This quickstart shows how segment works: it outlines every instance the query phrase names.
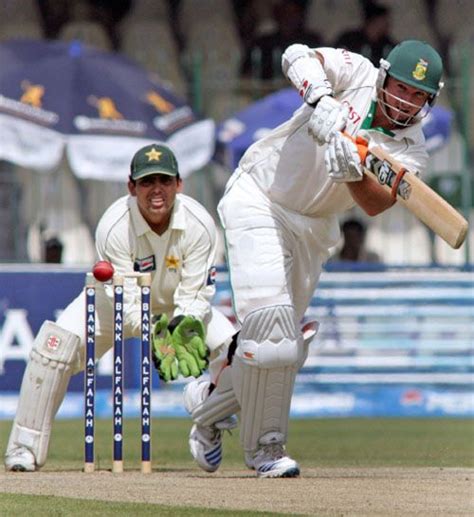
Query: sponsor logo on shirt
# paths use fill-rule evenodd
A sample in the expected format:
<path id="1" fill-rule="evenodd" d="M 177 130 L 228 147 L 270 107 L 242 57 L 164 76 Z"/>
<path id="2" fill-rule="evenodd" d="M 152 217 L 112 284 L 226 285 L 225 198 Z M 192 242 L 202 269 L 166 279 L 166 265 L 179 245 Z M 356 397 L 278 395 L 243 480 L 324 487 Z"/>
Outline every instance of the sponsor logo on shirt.
<path id="1" fill-rule="evenodd" d="M 156 267 L 155 256 L 153 255 L 145 258 L 137 258 L 134 263 L 134 271 L 139 272 L 148 272 L 156 270 Z"/>

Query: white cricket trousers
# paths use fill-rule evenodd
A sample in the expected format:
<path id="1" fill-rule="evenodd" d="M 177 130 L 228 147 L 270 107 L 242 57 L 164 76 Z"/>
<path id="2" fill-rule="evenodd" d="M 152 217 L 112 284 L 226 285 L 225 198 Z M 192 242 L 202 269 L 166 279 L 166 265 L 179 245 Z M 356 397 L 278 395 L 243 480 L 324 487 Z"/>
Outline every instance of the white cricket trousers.
<path id="1" fill-rule="evenodd" d="M 234 308 L 240 324 L 248 313 L 262 307 L 276 305 L 292 305 L 295 309 L 298 322 L 302 319 L 314 293 L 323 265 L 329 255 L 329 247 L 334 246 L 339 238 L 339 231 L 337 218 L 333 216 L 321 218 L 308 217 L 285 208 L 269 199 L 258 187 L 249 174 L 236 170 L 236 180 L 230 180 L 225 193 L 218 207 L 218 212 L 224 229 L 228 264 L 233 295 Z"/>

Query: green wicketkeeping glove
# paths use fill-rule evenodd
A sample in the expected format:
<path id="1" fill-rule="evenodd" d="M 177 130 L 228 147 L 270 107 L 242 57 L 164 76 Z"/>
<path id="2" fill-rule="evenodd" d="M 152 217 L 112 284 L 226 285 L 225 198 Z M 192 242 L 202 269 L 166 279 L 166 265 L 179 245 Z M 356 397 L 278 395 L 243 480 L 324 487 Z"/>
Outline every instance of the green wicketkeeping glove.
<path id="1" fill-rule="evenodd" d="M 171 322 L 168 328 L 171 334 L 172 347 L 175 349 L 180 373 L 185 377 L 193 376 L 198 377 L 204 372 L 208 364 L 208 350 L 205 341 L 205 331 L 203 323 L 197 318 L 190 316 L 176 316 Z"/>
<path id="2" fill-rule="evenodd" d="M 177 379 L 178 375 L 178 361 L 175 348 L 173 347 L 170 332 L 168 328 L 168 317 L 164 314 L 156 317 L 157 319 L 154 325 L 152 336 L 152 358 L 160 378 L 166 382 Z"/>

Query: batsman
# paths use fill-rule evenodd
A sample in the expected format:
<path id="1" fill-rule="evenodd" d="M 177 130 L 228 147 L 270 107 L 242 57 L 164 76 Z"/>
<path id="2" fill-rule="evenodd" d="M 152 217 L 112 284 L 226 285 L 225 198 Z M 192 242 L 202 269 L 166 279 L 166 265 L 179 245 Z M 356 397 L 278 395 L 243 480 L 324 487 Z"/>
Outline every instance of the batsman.
<path id="1" fill-rule="evenodd" d="M 132 158 L 128 184 L 129 194 L 119 199 L 108 208 L 99 222 L 96 232 L 96 248 L 99 259 L 111 263 L 116 273 L 147 272 L 152 274 L 151 307 L 154 315 L 153 358 L 160 377 L 165 381 L 172 381 L 180 375 L 198 377 L 207 369 L 209 359 L 230 342 L 235 330 L 227 318 L 210 305 L 215 292 L 214 280 L 217 240 L 215 223 L 205 208 L 196 201 L 181 193 L 182 185 L 176 158 L 171 149 L 163 145 L 153 144 L 140 148 Z M 46 462 L 53 420 L 63 400 L 71 376 L 84 369 L 85 297 L 83 291 L 66 308 L 56 322 L 45 321 L 36 337 L 23 378 L 18 405 L 5 456 L 5 470 L 30 472 L 40 469 Z M 96 358 L 100 357 L 111 348 L 113 341 L 113 292 L 110 284 L 99 284 L 96 289 Z M 134 281 L 125 279 L 124 288 L 124 337 L 140 336 L 140 293 Z M 229 423 L 225 419 L 220 424 L 223 428 Z"/>
<path id="2" fill-rule="evenodd" d="M 300 325 L 317 286 L 323 264 L 329 258 L 329 249 L 337 244 L 340 237 L 338 216 L 357 205 L 372 217 L 390 208 L 395 198 L 379 184 L 363 174 L 362 161 L 355 143 L 349 137 L 364 136 L 370 149 L 378 145 L 412 173 L 422 174 L 428 162 L 421 123 L 442 89 L 442 59 L 428 43 L 409 39 L 396 46 L 377 68 L 361 55 L 337 48 L 310 48 L 301 44 L 289 45 L 282 57 L 283 72 L 300 94 L 304 102 L 291 118 L 255 143 L 247 150 L 230 179 L 218 208 L 224 230 L 234 306 L 240 329 L 234 351 L 215 385 L 203 379 L 194 380 L 186 387 L 185 404 L 195 423 L 189 439 L 191 451 L 198 464 L 206 471 L 214 471 L 220 466 L 213 453 L 220 443 L 220 435 L 211 433 L 214 423 L 232 414 L 237 406 L 241 411 L 240 437 L 246 463 L 260 477 L 294 477 L 300 475 L 300 465 L 287 453 L 289 411 L 297 372 L 307 357 L 309 340 Z"/>

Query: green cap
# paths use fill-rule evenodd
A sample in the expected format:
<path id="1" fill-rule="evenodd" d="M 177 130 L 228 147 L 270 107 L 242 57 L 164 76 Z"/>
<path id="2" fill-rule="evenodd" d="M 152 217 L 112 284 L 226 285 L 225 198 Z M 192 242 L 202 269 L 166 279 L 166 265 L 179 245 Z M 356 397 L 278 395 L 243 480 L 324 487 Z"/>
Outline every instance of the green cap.
<path id="1" fill-rule="evenodd" d="M 163 174 L 171 176 L 177 176 L 179 172 L 178 169 L 178 164 L 175 156 L 171 149 L 163 145 L 156 144 L 152 144 L 144 147 L 137 151 L 134 156 L 131 163 L 131 177 L 134 181 L 153 174 Z"/>
<path id="2" fill-rule="evenodd" d="M 388 71 L 388 75 L 405 83 L 431 94 L 436 95 L 442 86 L 441 79 L 443 68 L 442 60 L 438 52 L 427 43 L 416 40 L 407 40 L 400 43 L 393 48 L 388 55 L 386 60 L 390 65 Z"/>

